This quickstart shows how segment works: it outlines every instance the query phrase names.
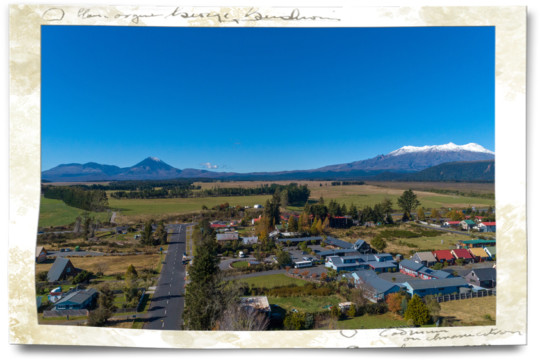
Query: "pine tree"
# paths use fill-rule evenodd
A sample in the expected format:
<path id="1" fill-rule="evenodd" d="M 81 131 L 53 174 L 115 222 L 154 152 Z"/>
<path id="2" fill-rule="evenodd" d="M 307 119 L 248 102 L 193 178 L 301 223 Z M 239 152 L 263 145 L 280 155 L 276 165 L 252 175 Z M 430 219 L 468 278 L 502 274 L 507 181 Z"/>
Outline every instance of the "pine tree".
<path id="1" fill-rule="evenodd" d="M 412 320 L 413 324 L 417 326 L 419 325 L 423 325 L 427 324 L 430 320 L 430 314 L 428 308 L 419 296 L 415 294 L 412 299 L 408 303 L 407 308 L 404 314 L 404 320 Z"/>
<path id="2" fill-rule="evenodd" d="M 403 192 L 402 196 L 398 198 L 398 206 L 402 209 L 404 213 L 403 217 L 409 219 L 411 218 L 411 212 L 419 206 L 420 206 L 420 202 L 419 202 L 415 193 L 410 189 Z"/>
<path id="3" fill-rule="evenodd" d="M 195 229 L 194 234 L 197 244 L 197 251 L 193 259 L 193 263 L 190 268 L 190 282 L 186 287 L 184 320 L 185 319 L 186 328 L 190 330 L 209 330 L 213 329 L 223 310 L 223 305 L 222 300 L 224 283 L 220 282 L 219 277 L 219 260 L 217 256 L 217 246 L 212 230 L 203 229 Z"/>
<path id="4" fill-rule="evenodd" d="M 151 245 L 152 243 L 152 220 L 149 220 L 145 225 L 142 233 L 141 240 L 142 244 L 147 245 Z"/>

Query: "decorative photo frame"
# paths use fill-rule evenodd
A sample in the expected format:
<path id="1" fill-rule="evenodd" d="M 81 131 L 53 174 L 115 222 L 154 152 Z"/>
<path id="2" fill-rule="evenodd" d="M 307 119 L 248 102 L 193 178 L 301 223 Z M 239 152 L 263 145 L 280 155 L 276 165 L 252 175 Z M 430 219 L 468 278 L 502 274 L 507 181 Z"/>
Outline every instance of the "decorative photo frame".
<path id="1" fill-rule="evenodd" d="M 193 7 L 79 6 L 10 5 L 10 192 L 9 253 L 9 320 L 10 342 L 14 344 L 39 344 L 179 348 L 316 348 L 518 345 L 526 344 L 527 326 L 526 146 L 526 7 L 357 7 L 315 8 L 307 7 L 289 8 Z M 41 168 L 41 29 L 43 25 L 69 26 L 73 25 L 201 27 L 392 27 L 494 26 L 496 35 L 495 74 L 496 171 L 495 175 L 497 230 L 497 314 L 495 326 L 361 330 L 332 330 L 288 331 L 286 337 L 279 331 L 267 332 L 262 336 L 256 332 L 212 331 L 164 331 L 45 325 L 38 324 L 35 302 L 34 272 L 37 223 L 39 216 Z"/>

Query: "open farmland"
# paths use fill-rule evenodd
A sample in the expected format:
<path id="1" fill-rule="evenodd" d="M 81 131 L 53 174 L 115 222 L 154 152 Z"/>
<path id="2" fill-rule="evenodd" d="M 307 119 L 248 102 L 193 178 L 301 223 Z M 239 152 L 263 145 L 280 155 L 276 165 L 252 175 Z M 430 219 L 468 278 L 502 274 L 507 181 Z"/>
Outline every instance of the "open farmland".
<path id="1" fill-rule="evenodd" d="M 256 204 L 263 204 L 272 197 L 268 195 L 256 195 L 252 196 L 215 197 L 195 198 L 177 198 L 155 199 L 117 199 L 109 198 L 109 203 L 110 207 L 120 211 L 122 215 L 128 216 L 141 215 L 168 215 L 181 214 L 200 211 L 203 205 L 206 205 L 208 208 L 228 202 L 231 206 L 241 205 L 239 206 L 252 206 Z"/>
<path id="2" fill-rule="evenodd" d="M 494 206 L 494 200 L 488 198 L 442 194 L 428 191 L 432 189 L 439 190 L 460 191 L 466 193 L 472 192 L 483 193 L 493 193 L 493 184 L 463 183 L 451 183 L 389 182 L 376 182 L 363 185 L 354 185 L 332 186 L 330 181 L 277 181 L 273 182 L 263 181 L 236 181 L 234 182 L 220 182 L 208 183 L 202 182 L 194 183 L 205 189 L 217 187 L 240 187 L 247 188 L 260 186 L 273 183 L 284 185 L 295 182 L 301 185 L 306 184 L 311 191 L 310 200 L 315 201 L 322 197 L 327 200 L 332 199 L 347 205 L 354 204 L 358 207 L 371 206 L 381 202 L 386 198 L 392 200 L 396 208 L 397 198 L 401 196 L 405 189 L 414 188 L 416 193 L 424 208 L 463 208 L 471 206 L 482 207 Z M 288 207 L 292 210 L 301 210 L 303 207 Z"/>
<path id="3" fill-rule="evenodd" d="M 86 211 L 66 205 L 63 201 L 54 199 L 49 199 L 42 196 L 40 201 L 39 228 L 44 227 L 68 225 L 75 222 L 76 218 L 81 215 Z M 89 212 L 90 216 L 102 222 L 109 221 L 111 214 L 108 212 Z"/>
<path id="4" fill-rule="evenodd" d="M 150 270 L 154 270 L 158 268 L 160 263 L 161 255 L 157 254 L 146 254 L 142 255 L 109 256 L 76 257 L 69 257 L 69 259 L 73 264 L 77 268 L 93 272 L 103 271 L 104 275 L 108 275 L 120 273 L 124 273 L 129 265 L 133 265 L 136 269 L 138 271 L 145 269 Z M 36 273 L 43 271 L 48 271 L 54 262 L 49 262 L 47 263 L 40 263 L 36 264 Z"/>

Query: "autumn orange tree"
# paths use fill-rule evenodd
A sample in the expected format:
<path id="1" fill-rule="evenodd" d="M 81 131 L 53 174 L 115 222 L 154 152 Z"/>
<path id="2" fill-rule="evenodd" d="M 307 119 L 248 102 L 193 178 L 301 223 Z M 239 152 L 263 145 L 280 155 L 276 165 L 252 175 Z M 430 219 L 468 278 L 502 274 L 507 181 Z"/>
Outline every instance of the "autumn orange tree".
<path id="1" fill-rule="evenodd" d="M 397 314 L 401 312 L 401 304 L 403 299 L 403 295 L 399 293 L 392 293 L 387 296 L 386 301 L 389 310 L 392 312 Z"/>

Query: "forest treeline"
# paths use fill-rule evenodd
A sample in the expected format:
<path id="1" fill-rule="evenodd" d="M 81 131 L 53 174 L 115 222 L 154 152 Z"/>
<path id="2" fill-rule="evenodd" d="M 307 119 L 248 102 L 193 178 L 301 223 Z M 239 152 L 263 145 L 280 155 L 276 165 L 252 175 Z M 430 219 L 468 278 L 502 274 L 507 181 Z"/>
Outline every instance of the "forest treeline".
<path id="1" fill-rule="evenodd" d="M 66 205 L 85 210 L 98 212 L 107 210 L 109 208 L 107 196 L 105 190 L 92 190 L 77 186 L 43 186 L 42 191 L 44 198 L 62 200 Z"/>

